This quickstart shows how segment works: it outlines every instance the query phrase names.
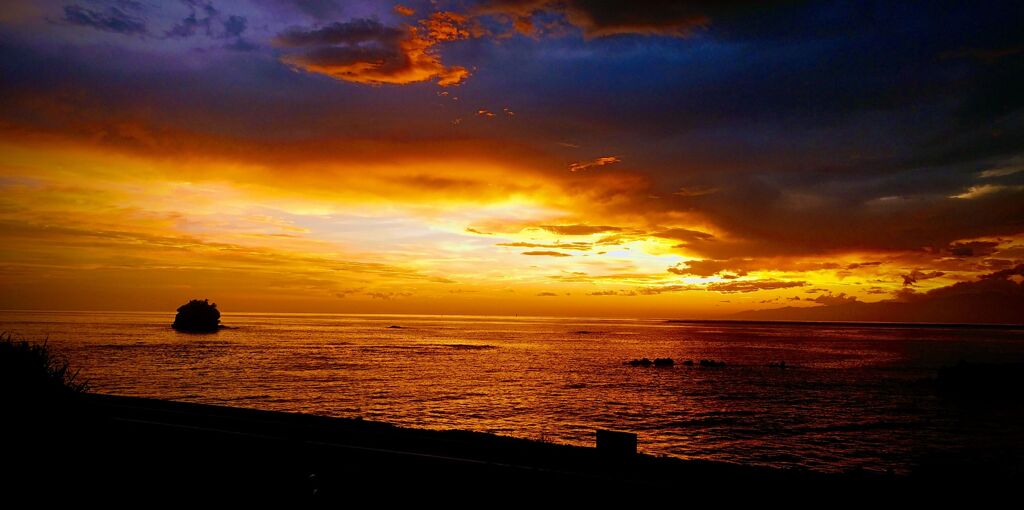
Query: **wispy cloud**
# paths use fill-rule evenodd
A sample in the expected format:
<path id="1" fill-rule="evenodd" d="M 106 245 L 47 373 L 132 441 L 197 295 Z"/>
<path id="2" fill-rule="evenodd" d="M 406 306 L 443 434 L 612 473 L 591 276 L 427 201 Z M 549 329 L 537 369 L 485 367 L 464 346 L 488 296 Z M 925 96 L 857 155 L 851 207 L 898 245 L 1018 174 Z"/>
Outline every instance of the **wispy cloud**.
<path id="1" fill-rule="evenodd" d="M 748 280 L 728 282 L 717 282 L 709 284 L 705 287 L 707 290 L 724 293 L 747 293 L 765 290 L 773 290 L 805 286 L 807 282 L 801 281 L 782 281 L 769 279 L 767 280 Z"/>
<path id="2" fill-rule="evenodd" d="M 609 165 L 621 162 L 620 158 L 613 156 L 606 156 L 604 157 L 600 157 L 592 160 L 576 162 L 570 164 L 568 169 L 572 172 L 587 170 L 591 168 Z"/>
<path id="3" fill-rule="evenodd" d="M 526 252 L 522 252 L 522 255 L 535 256 L 540 256 L 563 257 L 569 257 L 572 255 L 565 253 L 553 251 L 528 251 Z"/>

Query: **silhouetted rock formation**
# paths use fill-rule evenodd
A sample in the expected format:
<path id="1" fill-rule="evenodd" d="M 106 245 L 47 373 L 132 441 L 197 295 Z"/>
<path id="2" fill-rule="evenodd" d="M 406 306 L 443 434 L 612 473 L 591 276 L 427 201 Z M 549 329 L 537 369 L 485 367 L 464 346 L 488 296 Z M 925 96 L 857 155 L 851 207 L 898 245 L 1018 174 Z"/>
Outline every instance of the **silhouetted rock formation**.
<path id="1" fill-rule="evenodd" d="M 215 303 L 211 303 L 206 299 L 202 300 L 194 299 L 178 308 L 174 323 L 172 324 L 172 328 L 179 331 L 193 333 L 213 333 L 224 327 L 220 323 L 220 314 Z"/>
<path id="2" fill-rule="evenodd" d="M 402 329 L 402 326 L 396 325 L 391 325 L 386 328 L 390 329 Z"/>
<path id="3" fill-rule="evenodd" d="M 625 363 L 625 364 L 636 367 L 639 366 L 646 367 L 650 367 L 652 366 L 662 368 L 669 368 L 673 367 L 675 363 L 672 358 L 657 358 L 653 361 L 646 357 L 639 359 L 634 359 Z"/>
<path id="4" fill-rule="evenodd" d="M 723 361 L 719 361 L 708 359 L 701 359 L 699 362 L 699 366 L 707 368 L 714 368 L 725 367 L 726 363 Z"/>

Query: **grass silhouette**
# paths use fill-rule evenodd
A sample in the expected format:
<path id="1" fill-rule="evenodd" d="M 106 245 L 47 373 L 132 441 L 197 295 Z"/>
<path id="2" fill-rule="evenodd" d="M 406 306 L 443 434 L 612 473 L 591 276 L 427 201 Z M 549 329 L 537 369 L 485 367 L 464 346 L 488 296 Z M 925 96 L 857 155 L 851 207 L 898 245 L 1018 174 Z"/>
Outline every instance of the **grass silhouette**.
<path id="1" fill-rule="evenodd" d="M 88 383 L 78 380 L 78 371 L 71 369 L 68 360 L 53 350 L 47 342 L 32 342 L 15 338 L 9 333 L 0 333 L 0 400 L 13 404 L 44 404 L 69 397 L 88 390 Z"/>

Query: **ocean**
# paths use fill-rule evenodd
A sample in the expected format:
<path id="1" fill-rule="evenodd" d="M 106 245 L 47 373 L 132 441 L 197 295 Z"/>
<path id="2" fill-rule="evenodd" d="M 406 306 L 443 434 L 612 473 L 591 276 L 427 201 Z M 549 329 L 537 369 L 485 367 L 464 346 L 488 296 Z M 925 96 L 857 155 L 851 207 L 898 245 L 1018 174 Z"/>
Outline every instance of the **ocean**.
<path id="1" fill-rule="evenodd" d="M 648 454 L 823 471 L 866 470 L 905 473 L 935 459 L 984 460 L 1024 450 L 1024 420 L 1018 404 L 1005 406 L 946 396 L 935 390 L 935 370 L 963 359 L 980 362 L 1024 362 L 1024 329 L 821 324 L 676 322 L 620 319 L 386 315 L 224 314 L 222 322 L 233 327 L 210 335 L 183 334 L 170 329 L 173 313 L 46 312 L 2 311 L 0 330 L 28 340 L 45 340 L 65 356 L 94 392 L 384 421 L 403 426 L 436 429 L 464 429 L 567 444 L 593 445 L 596 428 L 637 432 L 640 451 Z M 636 367 L 625 363 L 641 357 L 673 357 L 678 363 L 672 368 Z M 727 362 L 725 367 L 681 366 L 685 360 L 713 359 Z M 783 360 L 785 369 L 768 366 Z"/>

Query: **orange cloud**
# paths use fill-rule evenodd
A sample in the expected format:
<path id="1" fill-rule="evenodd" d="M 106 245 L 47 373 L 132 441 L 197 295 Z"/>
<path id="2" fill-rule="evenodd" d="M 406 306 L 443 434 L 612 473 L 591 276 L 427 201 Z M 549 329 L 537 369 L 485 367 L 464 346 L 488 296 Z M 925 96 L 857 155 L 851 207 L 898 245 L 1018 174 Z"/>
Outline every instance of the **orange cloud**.
<path id="1" fill-rule="evenodd" d="M 282 61 L 298 69 L 326 75 L 340 80 L 368 84 L 404 84 L 434 80 L 441 86 L 457 85 L 469 76 L 469 70 L 460 66 L 444 66 L 435 48 L 438 43 L 468 38 L 471 34 L 465 26 L 465 17 L 452 13 L 436 13 L 429 18 L 420 22 L 420 27 L 411 26 L 391 27 L 370 19 L 358 19 L 346 22 L 336 22 L 317 29 L 293 29 L 280 34 L 276 40 L 277 44 L 292 51 L 281 57 Z"/>
<path id="2" fill-rule="evenodd" d="M 569 170 L 572 172 L 580 171 L 595 167 L 603 166 L 620 162 L 621 161 L 618 157 L 612 156 L 604 156 L 606 157 L 601 157 L 588 161 L 575 162 L 569 165 Z"/>
<path id="3" fill-rule="evenodd" d="M 546 225 L 539 227 L 542 229 L 558 235 L 588 235 L 606 232 L 615 232 L 623 230 L 620 227 L 608 226 L 576 224 L 574 225 Z"/>
<path id="4" fill-rule="evenodd" d="M 552 251 L 529 251 L 525 252 L 522 252 L 522 255 L 535 256 L 541 256 L 564 257 L 570 257 L 571 255 L 564 253 Z"/>
<path id="5" fill-rule="evenodd" d="M 707 290 L 725 293 L 746 293 L 764 290 L 770 290 L 805 286 L 807 282 L 799 281 L 759 280 L 749 280 L 747 281 L 721 282 L 712 283 L 706 286 Z"/>
<path id="6" fill-rule="evenodd" d="M 586 251 L 590 250 L 593 246 L 589 243 L 578 242 L 568 243 L 561 243 L 547 244 L 524 242 L 510 242 L 508 243 L 499 243 L 495 245 L 498 246 L 528 248 L 545 248 L 564 249 Z"/>

